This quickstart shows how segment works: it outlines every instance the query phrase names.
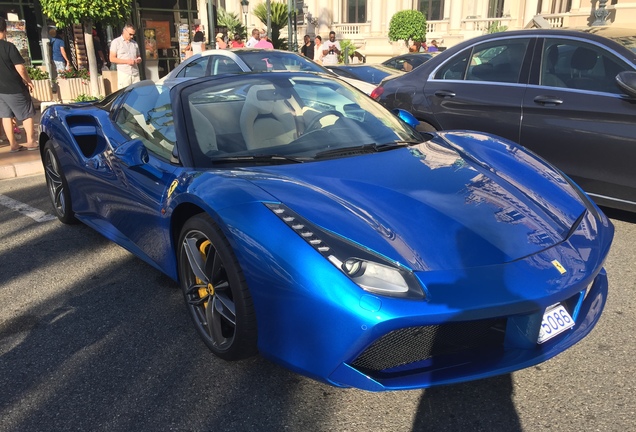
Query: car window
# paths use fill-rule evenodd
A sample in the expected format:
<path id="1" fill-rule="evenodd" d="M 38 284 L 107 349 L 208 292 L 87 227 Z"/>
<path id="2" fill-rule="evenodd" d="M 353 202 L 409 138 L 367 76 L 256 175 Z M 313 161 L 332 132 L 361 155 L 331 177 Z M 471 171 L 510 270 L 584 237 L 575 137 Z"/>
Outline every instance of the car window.
<path id="1" fill-rule="evenodd" d="M 303 71 L 327 73 L 332 74 L 327 69 L 304 57 L 294 53 L 265 50 L 257 50 L 236 53 L 249 67 L 253 71 Z"/>
<path id="2" fill-rule="evenodd" d="M 201 77 L 206 76 L 206 72 L 208 63 L 211 57 L 208 56 L 204 56 L 192 61 L 184 66 L 184 67 L 177 75 L 177 77 L 185 78 L 186 77 Z"/>
<path id="3" fill-rule="evenodd" d="M 268 155 L 273 154 L 296 158 L 313 158 L 316 154 L 324 151 L 366 144 L 384 144 L 421 139 L 416 133 L 378 104 L 374 103 L 360 92 L 343 85 L 339 81 L 308 74 L 264 74 L 255 78 L 251 73 L 240 76 L 200 83 L 188 88 L 182 94 L 186 127 L 193 156 L 199 165 L 207 166 L 219 159 Z M 262 75 L 272 75 L 265 79 Z"/>
<path id="4" fill-rule="evenodd" d="M 135 88 L 131 90 L 124 101 L 115 121 L 123 133 L 131 139 L 140 139 L 144 145 L 149 151 L 166 159 L 170 159 L 176 140 L 174 126 L 172 106 L 171 107 L 169 88 L 154 84 Z"/>
<path id="5" fill-rule="evenodd" d="M 228 57 L 222 56 L 212 56 L 211 62 L 210 73 L 212 75 L 217 75 L 227 73 L 238 73 L 243 72 L 239 65 L 235 61 Z"/>
<path id="6" fill-rule="evenodd" d="M 453 57 L 440 67 L 436 73 L 435 79 L 450 80 L 463 80 L 468 62 L 471 52 L 470 48 Z"/>
<path id="7" fill-rule="evenodd" d="M 465 80 L 483 81 L 506 82 L 515 83 L 519 81 L 519 77 L 529 40 L 527 39 L 511 39 L 513 40 L 496 41 L 476 46 L 473 51 Z"/>
<path id="8" fill-rule="evenodd" d="M 555 38 L 545 40 L 542 52 L 540 84 L 544 86 L 567 88 L 613 93 L 617 94 L 621 93 L 615 82 L 616 75 L 620 72 L 631 69 L 628 65 L 609 52 L 596 45 L 578 41 L 569 41 Z"/>

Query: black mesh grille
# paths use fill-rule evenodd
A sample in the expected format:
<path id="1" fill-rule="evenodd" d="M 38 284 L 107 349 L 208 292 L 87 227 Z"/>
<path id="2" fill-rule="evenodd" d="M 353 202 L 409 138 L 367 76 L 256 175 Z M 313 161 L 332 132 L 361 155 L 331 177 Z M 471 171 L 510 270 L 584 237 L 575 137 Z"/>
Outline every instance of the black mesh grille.
<path id="1" fill-rule="evenodd" d="M 495 319 L 406 328 L 391 332 L 378 339 L 368 348 L 352 363 L 353 367 L 366 371 L 381 371 L 416 362 L 423 361 L 436 356 L 456 353 L 477 348 L 481 349 L 501 346 L 503 343 L 506 318 Z"/>

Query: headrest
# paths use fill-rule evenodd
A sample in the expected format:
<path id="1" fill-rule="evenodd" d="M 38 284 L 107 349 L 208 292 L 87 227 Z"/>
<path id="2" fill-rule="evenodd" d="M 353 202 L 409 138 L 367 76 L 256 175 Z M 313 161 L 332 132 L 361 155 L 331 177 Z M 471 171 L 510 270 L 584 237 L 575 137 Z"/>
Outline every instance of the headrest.
<path id="1" fill-rule="evenodd" d="M 595 66 L 597 59 L 597 55 L 594 51 L 587 48 L 581 47 L 577 47 L 572 56 L 571 63 L 571 67 L 575 69 L 582 70 L 591 70 Z"/>

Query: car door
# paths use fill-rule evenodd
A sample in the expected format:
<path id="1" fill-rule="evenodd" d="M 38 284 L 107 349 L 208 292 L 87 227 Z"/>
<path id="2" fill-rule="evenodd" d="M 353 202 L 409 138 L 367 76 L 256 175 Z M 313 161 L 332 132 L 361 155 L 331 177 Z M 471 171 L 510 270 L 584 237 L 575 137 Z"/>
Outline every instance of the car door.
<path id="1" fill-rule="evenodd" d="M 597 42 L 588 41 L 578 38 L 554 37 L 539 41 L 532 70 L 531 84 L 523 100 L 523 118 L 520 143 L 552 162 L 573 178 L 585 190 L 592 195 L 602 204 L 608 196 L 615 204 L 622 200 L 636 202 L 636 179 L 632 165 L 636 149 L 636 100 L 623 94 L 616 85 L 615 78 L 618 73 L 625 70 L 634 70 L 634 66 L 620 55 Z"/>
<path id="2" fill-rule="evenodd" d="M 163 210 L 169 187 L 174 180 L 179 167 L 170 162 L 176 139 L 169 87 L 151 83 L 148 85 L 136 87 L 131 90 L 115 114 L 115 125 L 121 133 L 121 138 L 108 155 L 107 162 L 116 179 L 109 184 L 110 191 L 106 198 L 102 196 L 101 217 L 113 226 L 113 232 L 126 247 L 144 254 L 154 263 L 162 262 L 166 248 L 170 241 Z"/>
<path id="3" fill-rule="evenodd" d="M 426 82 L 424 89 L 424 100 L 418 100 L 414 96 L 414 111 L 418 110 L 417 104 L 421 104 L 423 111 L 431 110 L 438 124 L 443 130 L 458 129 L 468 129 L 493 133 L 518 142 L 521 117 L 521 104 L 526 90 L 530 61 L 530 53 L 535 39 L 527 36 L 522 38 L 503 38 L 492 41 L 485 41 L 469 48 L 450 58 L 433 72 Z"/>

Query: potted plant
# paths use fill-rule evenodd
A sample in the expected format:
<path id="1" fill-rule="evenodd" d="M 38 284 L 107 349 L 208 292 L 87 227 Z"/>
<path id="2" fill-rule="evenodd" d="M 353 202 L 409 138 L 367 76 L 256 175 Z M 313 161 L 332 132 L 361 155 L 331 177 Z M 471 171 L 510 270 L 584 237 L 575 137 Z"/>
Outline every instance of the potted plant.
<path id="1" fill-rule="evenodd" d="M 32 95 L 32 99 L 35 107 L 40 108 L 41 103 L 55 100 L 52 90 L 52 82 L 48 73 L 40 68 L 32 67 L 28 67 L 27 72 L 33 83 L 34 89 Z"/>
<path id="2" fill-rule="evenodd" d="M 61 100 L 65 103 L 73 101 L 80 95 L 85 94 L 90 94 L 90 77 L 88 69 L 68 69 L 58 73 L 57 83 L 59 88 L 59 93 Z M 103 78 L 98 75 L 99 94 L 105 94 L 104 87 Z"/>

